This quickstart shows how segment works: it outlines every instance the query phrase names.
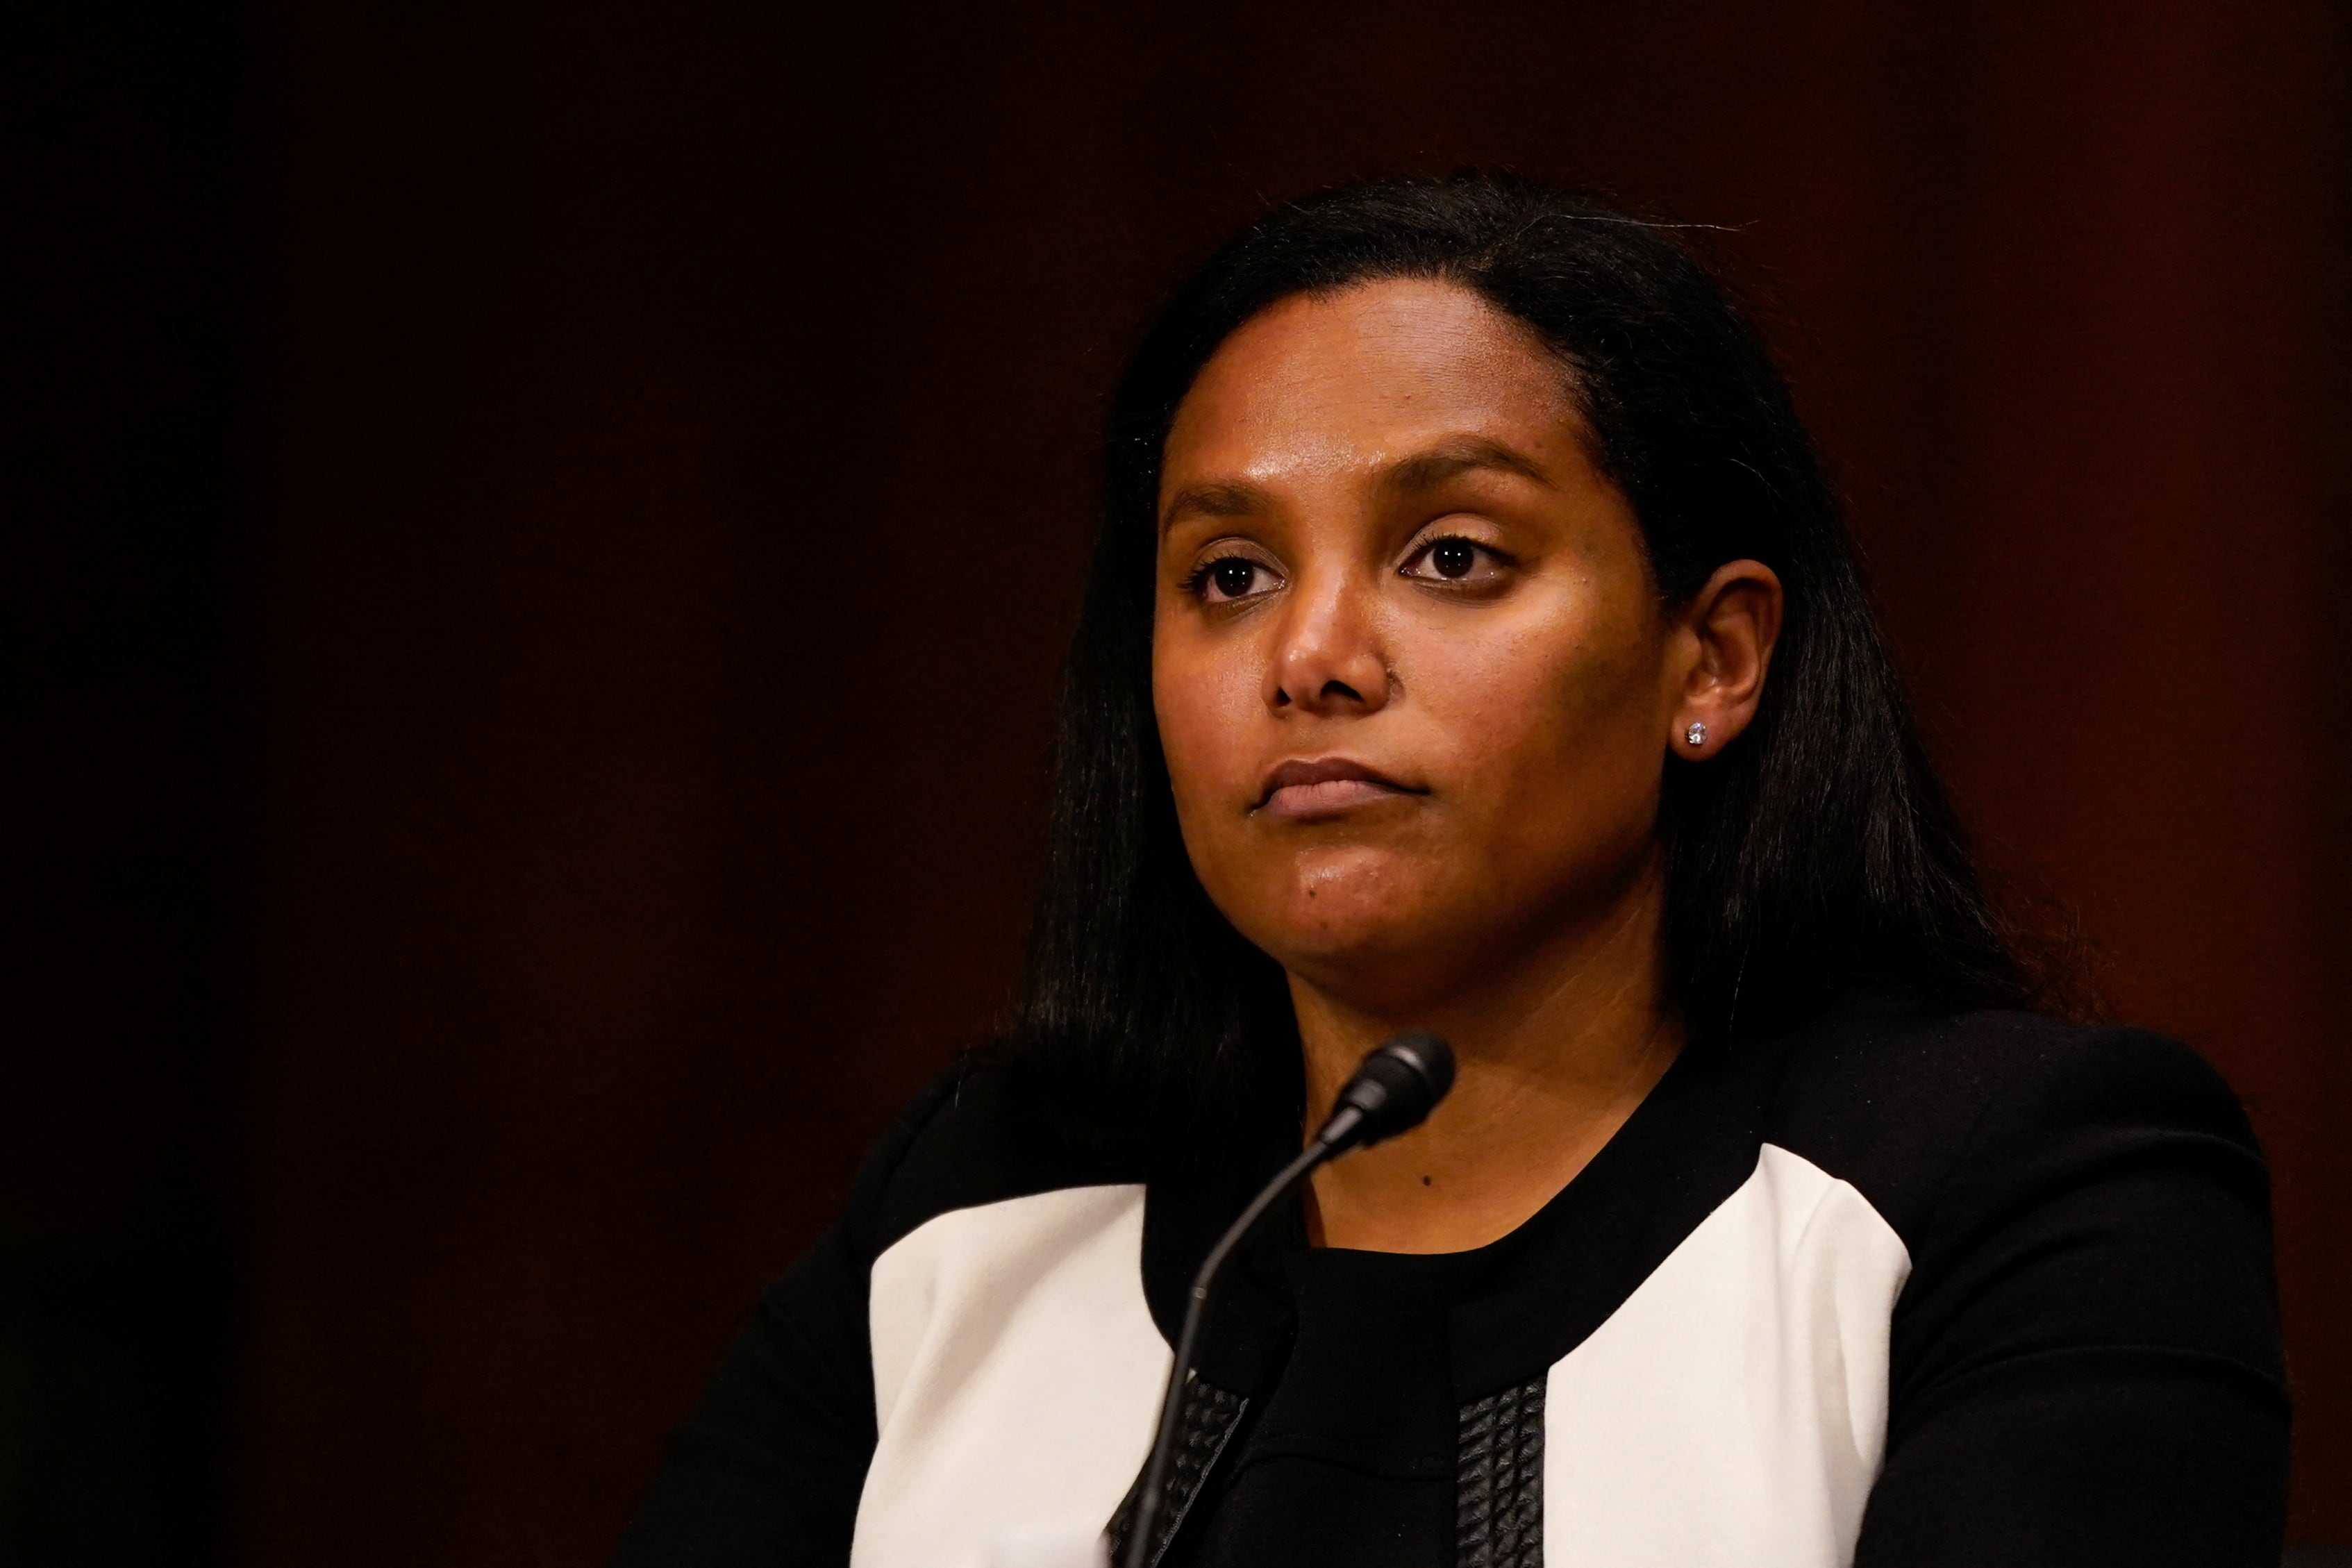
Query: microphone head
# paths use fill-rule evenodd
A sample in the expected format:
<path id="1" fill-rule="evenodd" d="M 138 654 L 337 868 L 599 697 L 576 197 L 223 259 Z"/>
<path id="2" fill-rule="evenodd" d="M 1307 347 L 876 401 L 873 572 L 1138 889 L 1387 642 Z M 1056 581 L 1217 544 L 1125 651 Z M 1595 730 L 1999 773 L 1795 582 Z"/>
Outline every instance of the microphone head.
<path id="1" fill-rule="evenodd" d="M 1335 1152 L 1379 1142 L 1418 1126 L 1452 1088 L 1455 1068 L 1450 1046 L 1433 1034 L 1415 1030 L 1398 1035 L 1369 1053 L 1339 1093 L 1329 1129 L 1339 1134 L 1326 1139 Z"/>

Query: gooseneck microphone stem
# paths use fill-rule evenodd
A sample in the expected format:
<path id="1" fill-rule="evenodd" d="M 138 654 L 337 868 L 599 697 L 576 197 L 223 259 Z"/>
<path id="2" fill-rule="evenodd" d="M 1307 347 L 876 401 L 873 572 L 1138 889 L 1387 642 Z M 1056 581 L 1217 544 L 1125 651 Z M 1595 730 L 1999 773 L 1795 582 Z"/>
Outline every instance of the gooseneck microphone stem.
<path id="1" fill-rule="evenodd" d="M 1434 1036 L 1416 1031 L 1398 1036 L 1367 1055 L 1338 1096 L 1334 1110 L 1306 1147 L 1259 1191 L 1206 1255 L 1191 1287 L 1152 1446 L 1137 1498 L 1124 1554 L 1124 1568 L 1150 1568 L 1153 1531 L 1164 1502 L 1184 1401 L 1213 1289 L 1228 1258 L 1270 1209 L 1288 1196 L 1321 1164 L 1357 1147 L 1372 1144 L 1418 1125 L 1453 1086 L 1454 1062 L 1450 1047 Z"/>
<path id="2" fill-rule="evenodd" d="M 1337 1151 L 1319 1138 L 1312 1142 L 1259 1193 L 1210 1250 L 1192 1281 L 1160 1415 L 1157 1433 L 1131 1520 L 1124 1568 L 1145 1568 L 1150 1562 L 1150 1542 L 1175 1450 L 1175 1437 L 1212 1289 L 1227 1258 L 1264 1215 Z"/>

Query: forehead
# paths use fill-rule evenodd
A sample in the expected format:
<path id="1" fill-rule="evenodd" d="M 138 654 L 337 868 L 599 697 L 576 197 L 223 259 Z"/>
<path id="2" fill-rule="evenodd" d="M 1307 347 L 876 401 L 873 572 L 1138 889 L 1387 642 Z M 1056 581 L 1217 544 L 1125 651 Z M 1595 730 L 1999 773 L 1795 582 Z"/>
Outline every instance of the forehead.
<path id="1" fill-rule="evenodd" d="M 1210 477 L 1270 480 L 1298 466 L 1376 466 L 1448 436 L 1484 436 L 1539 458 L 1569 458 L 1581 442 L 1582 426 L 1570 392 L 1567 368 L 1528 327 L 1458 285 L 1429 279 L 1391 279 L 1284 300 L 1238 328 L 1206 363 L 1178 411 L 1166 447 L 1161 488 Z"/>

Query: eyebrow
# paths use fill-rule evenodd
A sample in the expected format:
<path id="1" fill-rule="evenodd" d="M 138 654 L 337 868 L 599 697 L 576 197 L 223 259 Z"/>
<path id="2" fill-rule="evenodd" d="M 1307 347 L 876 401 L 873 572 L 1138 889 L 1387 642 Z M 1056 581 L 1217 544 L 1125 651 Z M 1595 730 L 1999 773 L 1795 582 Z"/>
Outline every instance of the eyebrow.
<path id="1" fill-rule="evenodd" d="M 1162 533 L 1177 522 L 1192 517 L 1230 518 L 1260 514 L 1273 508 L 1272 497 L 1260 487 L 1243 481 L 1185 487 L 1171 496 L 1159 521 Z"/>
<path id="2" fill-rule="evenodd" d="M 1381 489 L 1408 495 L 1436 487 L 1464 473 L 1486 469 L 1517 474 L 1548 489 L 1556 488 L 1552 479 L 1533 458 L 1503 443 L 1486 437 L 1465 437 L 1447 440 L 1428 450 L 1400 460 L 1381 478 Z"/>
<path id="3" fill-rule="evenodd" d="M 1549 489 L 1557 488 L 1553 479 L 1534 459 L 1508 445 L 1487 437 L 1465 436 L 1445 440 L 1429 449 L 1398 460 L 1378 478 L 1381 489 L 1402 495 L 1412 495 L 1436 488 L 1465 473 L 1484 470 L 1513 473 Z M 1259 515 L 1275 508 L 1274 497 L 1261 487 L 1243 480 L 1185 487 L 1172 494 L 1159 521 L 1162 533 L 1181 521 L 1198 517 L 1226 518 Z"/>

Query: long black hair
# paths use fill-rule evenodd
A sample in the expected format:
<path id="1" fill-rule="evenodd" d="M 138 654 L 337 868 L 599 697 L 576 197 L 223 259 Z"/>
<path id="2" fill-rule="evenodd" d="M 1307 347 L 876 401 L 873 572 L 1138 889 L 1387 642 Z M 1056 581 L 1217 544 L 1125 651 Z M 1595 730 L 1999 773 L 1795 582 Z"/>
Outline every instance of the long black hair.
<path id="1" fill-rule="evenodd" d="M 1785 585 L 1785 621 L 1756 721 L 1713 762 L 1666 761 L 1660 827 L 1667 850 L 1667 957 L 1671 988 L 1696 1028 L 1744 1033 L 1789 1026 L 1853 983 L 1888 979 L 1955 1003 L 2021 1004 L 2032 990 L 1926 754 L 1878 627 L 1834 489 L 1759 336 L 1676 231 L 1587 197 L 1511 177 L 1469 174 L 1352 184 L 1278 207 L 1244 230 L 1173 295 L 1133 356 L 1110 408 L 1100 525 L 1062 694 L 1047 861 L 1024 984 L 1003 1043 L 1096 1134 L 1206 1149 L 1297 1123 L 1302 1070 L 1284 976 L 1213 909 L 1182 847 L 1150 697 L 1157 498 L 1163 446 L 1178 406 L 1202 366 L 1234 329 L 1284 298 L 1401 277 L 1451 281 L 1532 328 L 1557 355 L 1603 464 L 1637 514 L 1662 598 L 1683 604 L 1723 562 L 1749 557 L 1771 566 Z"/>

